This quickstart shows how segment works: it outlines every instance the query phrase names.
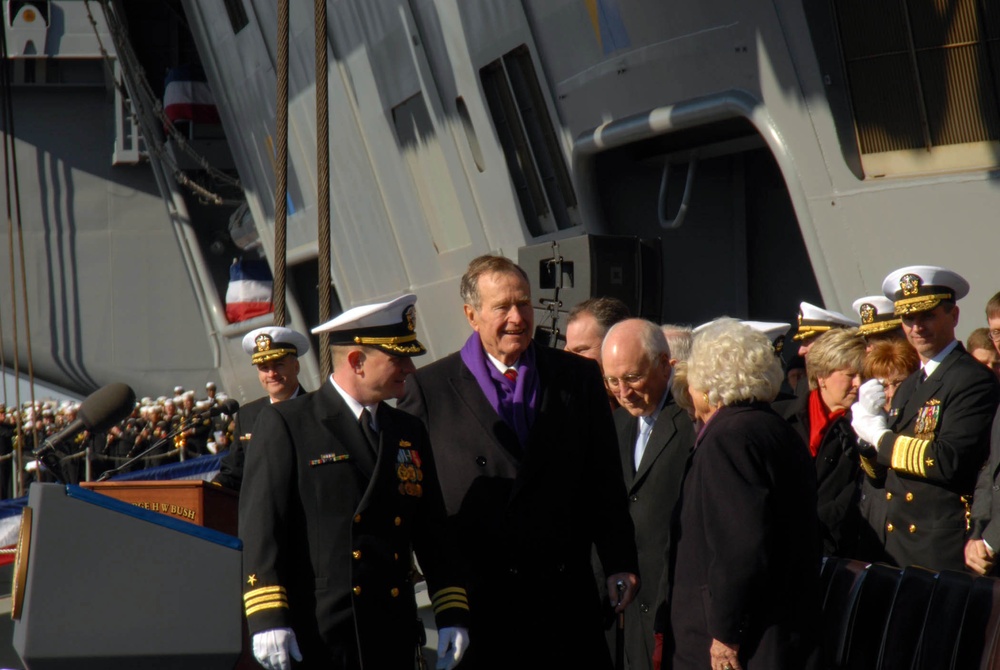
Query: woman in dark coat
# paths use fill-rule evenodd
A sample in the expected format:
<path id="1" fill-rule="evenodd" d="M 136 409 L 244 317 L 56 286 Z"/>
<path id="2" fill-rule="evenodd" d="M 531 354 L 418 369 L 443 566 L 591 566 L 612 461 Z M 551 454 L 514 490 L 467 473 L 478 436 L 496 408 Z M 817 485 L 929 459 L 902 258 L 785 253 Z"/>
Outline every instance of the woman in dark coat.
<path id="1" fill-rule="evenodd" d="M 818 510 L 824 554 L 857 558 L 858 539 L 861 531 L 861 517 L 858 505 L 860 495 L 861 471 L 860 456 L 857 449 L 857 438 L 850 424 L 850 407 L 856 401 L 865 355 L 865 342 L 855 329 L 835 329 L 820 335 L 813 344 L 806 359 L 806 369 L 810 393 L 795 398 L 781 413 L 808 446 L 815 465 L 818 490 Z"/>
<path id="2" fill-rule="evenodd" d="M 815 644 L 815 628 L 819 618 L 817 591 L 820 565 L 815 469 L 802 438 L 768 405 L 778 391 L 783 377 L 780 363 L 767 337 L 734 320 L 722 318 L 698 333 L 688 364 L 689 389 L 699 421 L 704 422 L 689 462 L 679 507 L 675 513 L 668 629 L 664 641 L 664 665 L 675 670 L 801 669 Z"/>

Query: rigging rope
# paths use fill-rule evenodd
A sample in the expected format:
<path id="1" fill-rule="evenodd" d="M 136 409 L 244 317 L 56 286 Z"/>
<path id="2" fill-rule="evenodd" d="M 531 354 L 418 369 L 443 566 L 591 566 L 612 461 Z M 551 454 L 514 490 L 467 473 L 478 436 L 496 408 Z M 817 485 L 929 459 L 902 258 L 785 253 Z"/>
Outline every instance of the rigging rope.
<path id="1" fill-rule="evenodd" d="M 328 111 L 327 0 L 315 0 L 315 85 L 316 91 L 318 226 L 317 243 L 318 247 L 319 323 L 325 323 L 331 318 L 330 215 L 329 174 L 329 115 Z M 332 354 L 329 344 L 329 333 L 319 334 L 321 379 L 325 379 L 332 374 Z"/>
<path id="2" fill-rule="evenodd" d="M 278 5 L 277 89 L 276 152 L 276 171 L 274 235 L 275 239 L 273 290 L 273 325 L 284 326 L 286 322 L 285 313 L 286 225 L 287 221 L 288 105 L 289 13 L 289 0 L 279 0 Z"/>

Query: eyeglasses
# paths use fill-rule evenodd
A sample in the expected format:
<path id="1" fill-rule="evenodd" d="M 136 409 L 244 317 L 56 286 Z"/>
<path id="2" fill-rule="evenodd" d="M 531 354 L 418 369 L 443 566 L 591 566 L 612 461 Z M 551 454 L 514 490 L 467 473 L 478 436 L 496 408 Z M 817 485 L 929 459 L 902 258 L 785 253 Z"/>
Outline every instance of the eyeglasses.
<path id="1" fill-rule="evenodd" d="M 994 342 L 1000 341 L 1000 330 L 996 329 L 991 329 L 988 333 L 990 340 Z"/>
<path id="2" fill-rule="evenodd" d="M 617 389 L 621 383 L 630 388 L 634 388 L 644 379 L 648 376 L 649 372 L 641 374 L 630 374 L 622 376 L 621 378 L 608 376 L 603 378 L 606 384 L 610 387 L 608 388 Z"/>

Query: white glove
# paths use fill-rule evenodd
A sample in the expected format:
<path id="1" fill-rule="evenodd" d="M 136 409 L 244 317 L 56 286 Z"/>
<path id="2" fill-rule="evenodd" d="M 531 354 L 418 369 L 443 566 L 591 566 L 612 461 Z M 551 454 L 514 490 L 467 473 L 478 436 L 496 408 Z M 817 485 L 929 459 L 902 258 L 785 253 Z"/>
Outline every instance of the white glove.
<path id="1" fill-rule="evenodd" d="M 879 379 L 870 379 L 861 385 L 858 392 L 858 403 L 865 407 L 869 414 L 876 415 L 884 411 L 886 400 L 886 396 L 883 384 Z"/>
<path id="2" fill-rule="evenodd" d="M 891 432 L 887 427 L 887 420 L 885 411 L 871 412 L 859 401 L 852 406 L 852 420 L 851 424 L 854 431 L 860 439 L 865 441 L 877 448 L 882 437 L 887 433 Z"/>
<path id="3" fill-rule="evenodd" d="M 276 628 L 259 632 L 254 634 L 252 643 L 254 656 L 261 665 L 269 670 L 291 670 L 291 657 L 298 661 L 302 661 L 302 656 L 298 646 L 295 634 L 291 628 Z"/>
<path id="4" fill-rule="evenodd" d="M 450 670 L 459 663 L 468 646 L 469 640 L 468 629 L 461 627 L 446 627 L 438 630 L 438 644 L 436 670 Z"/>

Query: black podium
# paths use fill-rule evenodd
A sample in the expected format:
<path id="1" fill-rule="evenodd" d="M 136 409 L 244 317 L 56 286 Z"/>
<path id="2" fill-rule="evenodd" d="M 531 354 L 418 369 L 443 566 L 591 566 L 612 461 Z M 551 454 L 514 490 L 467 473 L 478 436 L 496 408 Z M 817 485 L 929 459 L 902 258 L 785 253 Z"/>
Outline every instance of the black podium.
<path id="1" fill-rule="evenodd" d="M 231 670 L 240 655 L 242 645 L 241 612 L 241 543 L 235 537 L 132 505 L 76 486 L 33 484 L 30 489 L 15 569 L 13 601 L 14 647 L 28 670 L 71 669 L 133 670 L 204 669 Z"/>

